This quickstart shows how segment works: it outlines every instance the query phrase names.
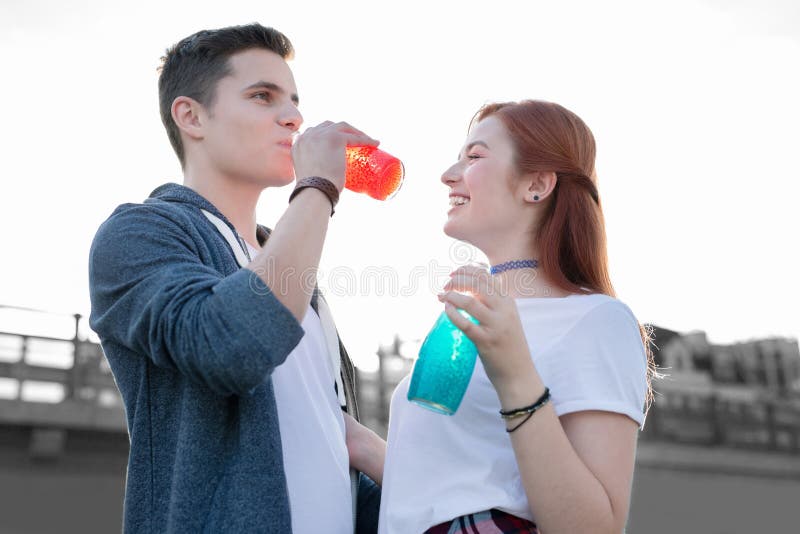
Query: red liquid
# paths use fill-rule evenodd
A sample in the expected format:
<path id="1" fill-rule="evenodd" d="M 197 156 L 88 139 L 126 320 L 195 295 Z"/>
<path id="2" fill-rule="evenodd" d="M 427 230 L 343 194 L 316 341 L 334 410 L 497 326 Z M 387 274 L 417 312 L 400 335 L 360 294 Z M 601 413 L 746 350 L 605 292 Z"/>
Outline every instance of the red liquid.
<path id="1" fill-rule="evenodd" d="M 401 161 L 393 156 L 375 147 L 346 147 L 346 180 L 345 187 L 353 192 L 365 193 L 378 200 L 385 200 L 393 195 L 401 186 L 404 175 L 404 169 Z"/>

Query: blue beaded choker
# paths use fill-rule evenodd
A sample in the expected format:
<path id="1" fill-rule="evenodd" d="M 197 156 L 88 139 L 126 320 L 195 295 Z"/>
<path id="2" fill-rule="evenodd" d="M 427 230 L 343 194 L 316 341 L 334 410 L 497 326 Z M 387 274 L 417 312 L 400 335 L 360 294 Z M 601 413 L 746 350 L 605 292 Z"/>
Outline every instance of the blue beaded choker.
<path id="1" fill-rule="evenodd" d="M 491 266 L 490 271 L 492 275 L 495 275 L 509 270 L 525 268 L 538 268 L 538 261 L 534 259 L 527 259 L 525 260 L 515 260 L 503 263 L 493 266 Z"/>

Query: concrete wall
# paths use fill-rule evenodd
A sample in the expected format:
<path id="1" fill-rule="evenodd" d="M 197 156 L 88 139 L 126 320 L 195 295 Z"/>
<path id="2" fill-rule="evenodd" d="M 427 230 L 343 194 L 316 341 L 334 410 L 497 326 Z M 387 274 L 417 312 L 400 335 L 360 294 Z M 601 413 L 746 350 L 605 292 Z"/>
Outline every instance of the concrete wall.
<path id="1" fill-rule="evenodd" d="M 121 531 L 121 524 L 128 443 L 127 434 L 69 430 L 60 456 L 47 458 L 34 453 L 31 427 L 0 426 L 0 534 L 31 534 L 112 533 Z"/>
<path id="2" fill-rule="evenodd" d="M 792 534 L 800 531 L 800 456 L 729 448 L 709 447 L 640 441 L 637 456 L 637 462 L 627 534 L 743 534 L 747 533 L 772 534 Z"/>
<path id="3" fill-rule="evenodd" d="M 800 530 L 800 456 L 640 441 L 628 534 L 750 534 L 791 534 Z M 102 534 L 120 532 L 127 442 L 122 434 L 72 433 L 68 436 L 64 456 L 58 459 L 33 461 L 26 449 L 25 429 L 0 428 L 0 534 Z"/>

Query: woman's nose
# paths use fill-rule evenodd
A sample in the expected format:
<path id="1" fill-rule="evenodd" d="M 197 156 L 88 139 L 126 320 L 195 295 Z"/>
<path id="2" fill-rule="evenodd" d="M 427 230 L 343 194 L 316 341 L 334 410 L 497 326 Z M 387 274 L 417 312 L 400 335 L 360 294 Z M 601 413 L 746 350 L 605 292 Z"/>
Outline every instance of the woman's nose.
<path id="1" fill-rule="evenodd" d="M 442 183 L 449 186 L 457 182 L 461 179 L 460 167 L 458 163 L 449 168 L 442 174 L 441 179 Z"/>

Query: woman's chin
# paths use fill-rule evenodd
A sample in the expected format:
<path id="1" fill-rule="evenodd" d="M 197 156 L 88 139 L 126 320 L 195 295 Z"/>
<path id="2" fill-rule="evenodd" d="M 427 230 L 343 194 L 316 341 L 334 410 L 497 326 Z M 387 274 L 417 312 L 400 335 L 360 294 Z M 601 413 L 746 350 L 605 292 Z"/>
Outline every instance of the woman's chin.
<path id="1" fill-rule="evenodd" d="M 453 220 L 449 219 L 444 225 L 443 230 L 446 236 L 459 240 L 466 241 L 466 237 L 465 234 Z"/>
<path id="2" fill-rule="evenodd" d="M 449 220 L 444 224 L 443 228 L 443 232 L 449 237 L 454 238 L 456 237 L 453 235 L 453 230 L 454 230 L 452 222 Z"/>

